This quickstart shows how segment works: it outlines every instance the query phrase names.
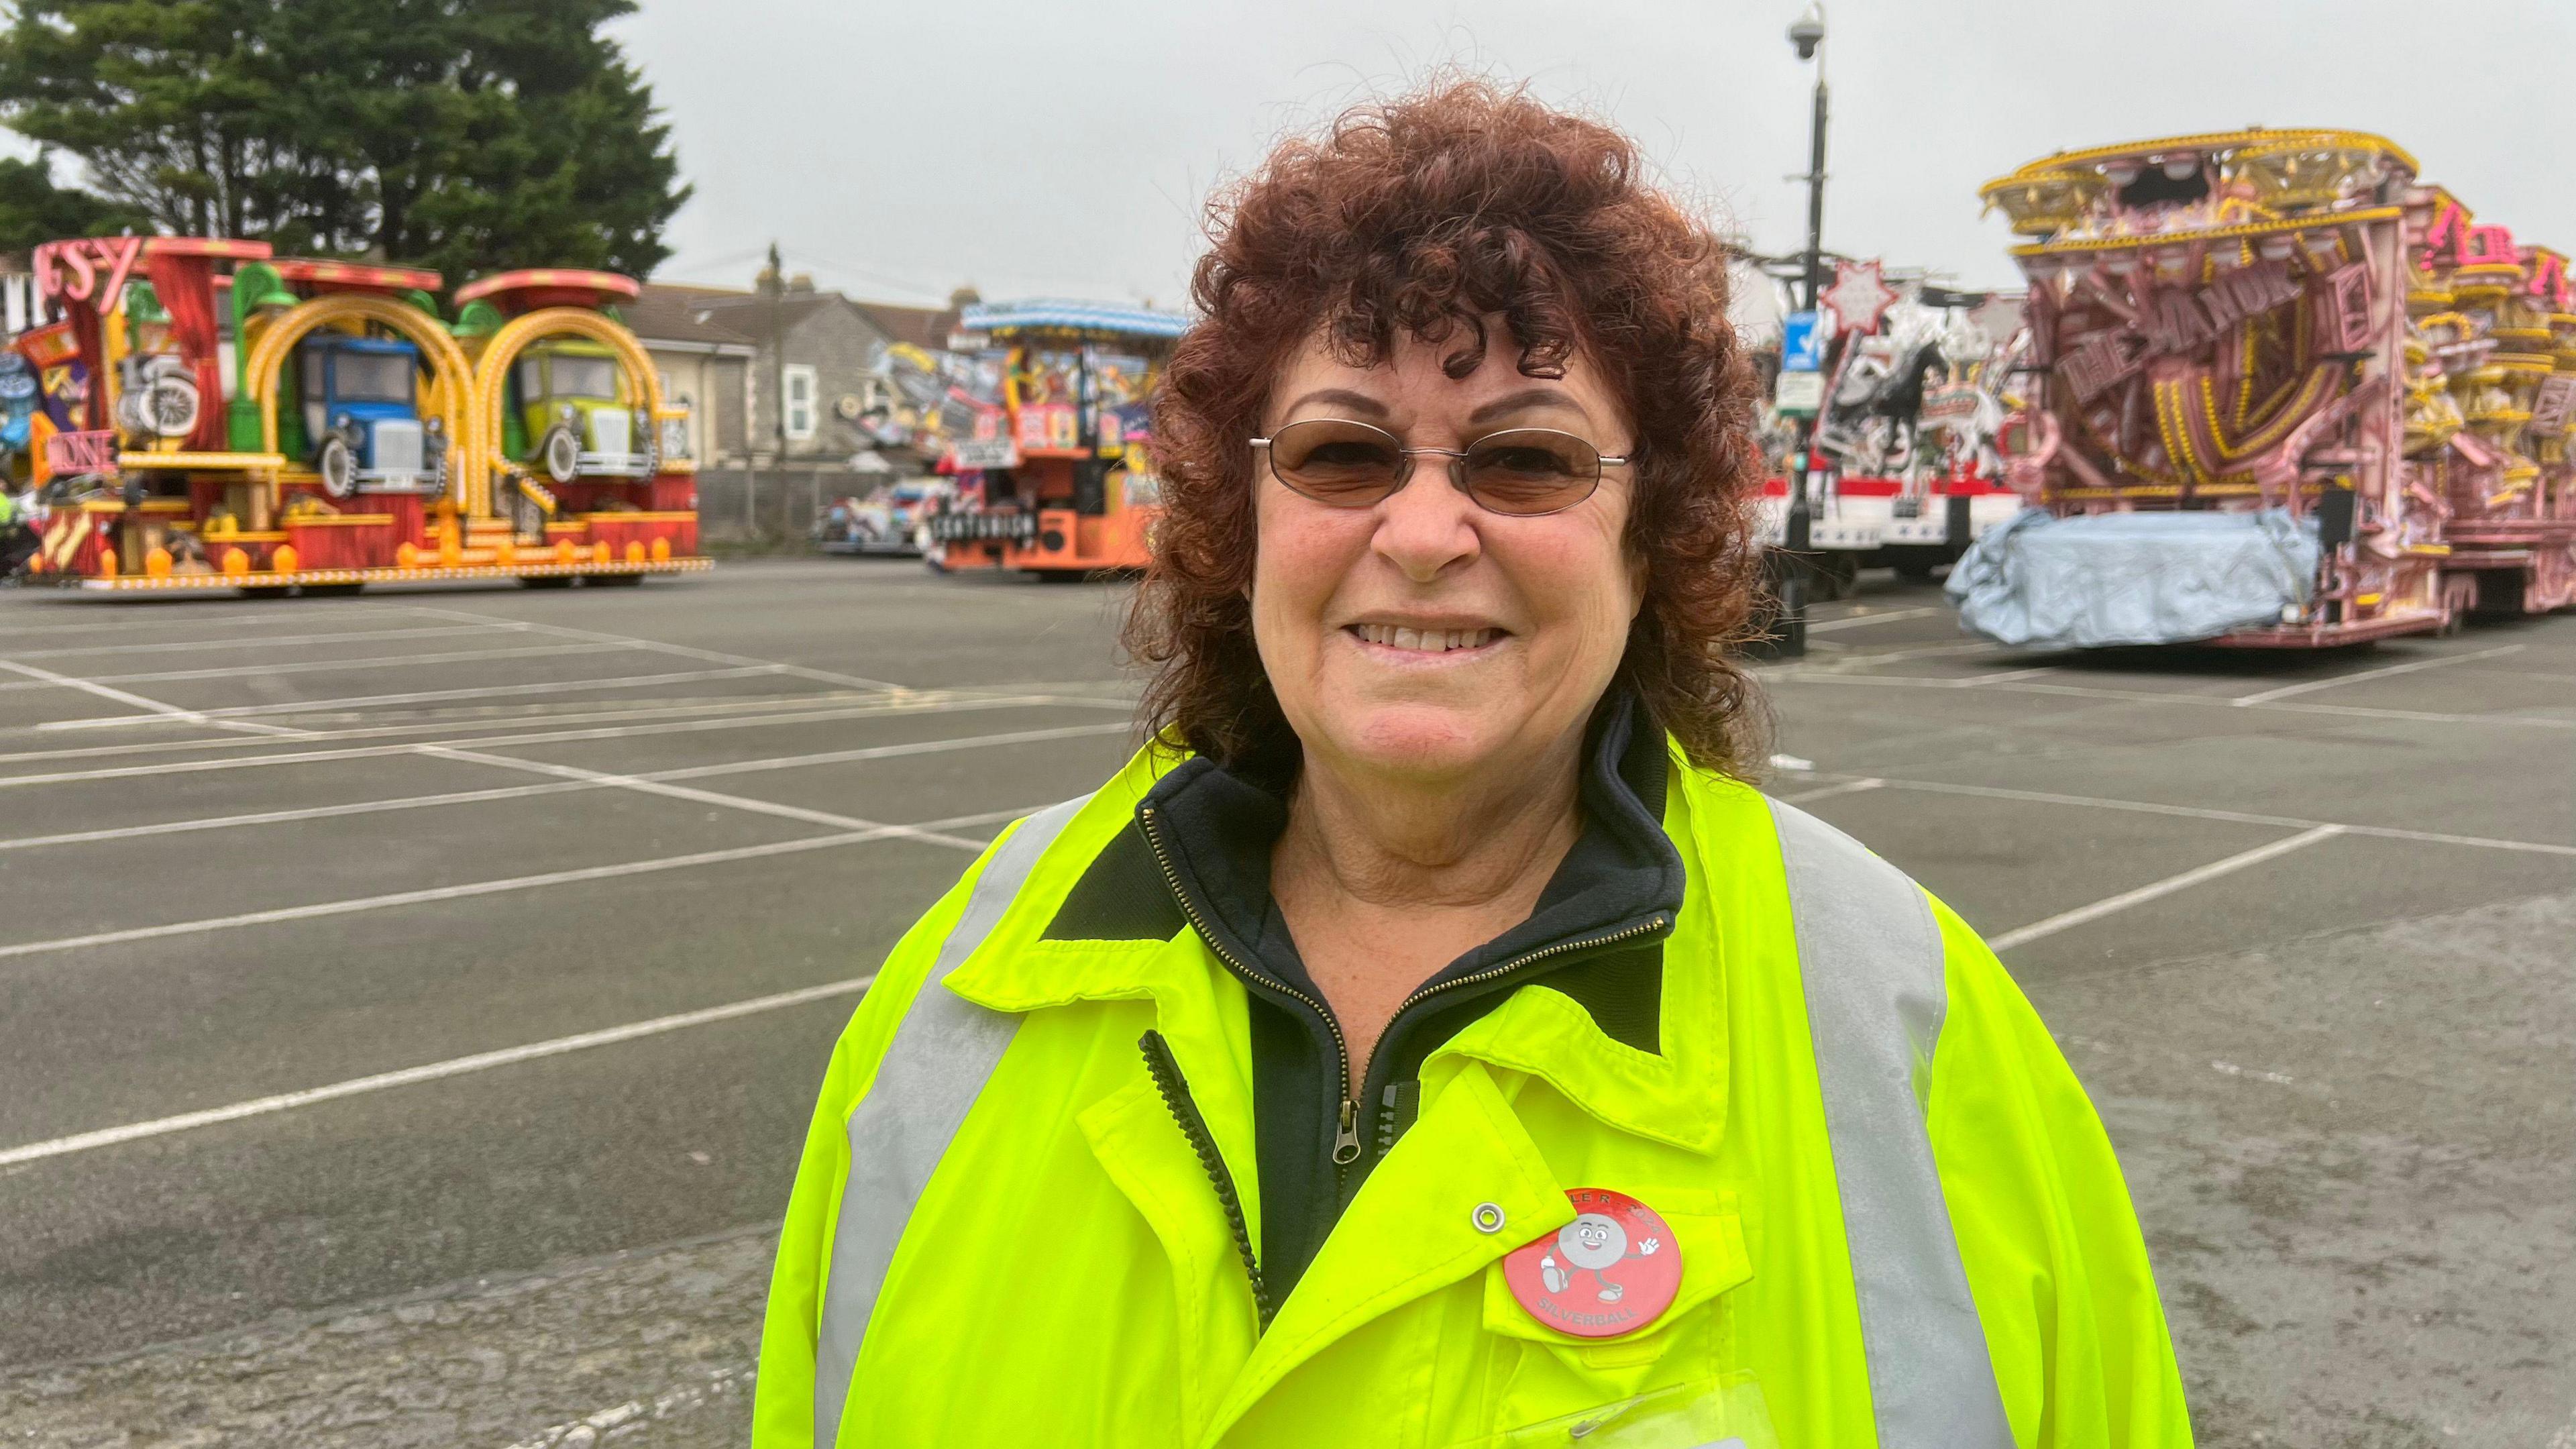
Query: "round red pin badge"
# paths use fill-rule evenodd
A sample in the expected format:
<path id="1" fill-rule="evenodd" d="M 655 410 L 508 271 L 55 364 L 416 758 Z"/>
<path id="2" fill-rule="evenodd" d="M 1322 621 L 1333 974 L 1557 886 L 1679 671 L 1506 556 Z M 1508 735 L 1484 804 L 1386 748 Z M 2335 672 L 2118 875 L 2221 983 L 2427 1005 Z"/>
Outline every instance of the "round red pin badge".
<path id="1" fill-rule="evenodd" d="M 1505 1281 L 1522 1307 L 1547 1326 L 1578 1337 L 1607 1338 L 1636 1330 L 1658 1319 L 1673 1303 L 1682 1277 L 1681 1254 L 1667 1223 L 1653 1209 L 1628 1196 L 1608 1190 L 1587 1188 L 1568 1191 L 1577 1216 L 1557 1232 L 1522 1246 L 1504 1259 Z"/>

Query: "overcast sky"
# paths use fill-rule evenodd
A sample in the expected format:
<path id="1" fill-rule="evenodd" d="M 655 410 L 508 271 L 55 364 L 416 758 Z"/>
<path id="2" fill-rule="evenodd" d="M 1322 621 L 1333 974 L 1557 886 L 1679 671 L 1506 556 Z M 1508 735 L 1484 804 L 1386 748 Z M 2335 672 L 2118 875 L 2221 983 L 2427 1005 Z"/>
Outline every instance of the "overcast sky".
<path id="1" fill-rule="evenodd" d="M 963 283 L 994 299 L 1036 294 L 1179 304 L 1211 186 L 1254 165 L 1276 139 L 1451 64 L 1530 83 L 1542 97 L 1608 117 L 1636 136 L 1667 181 L 1770 252 L 1804 245 L 1804 168 L 1812 72 L 1782 39 L 1802 0 L 1489 0 L 1302 0 L 1253 6 L 1233 0 L 642 0 L 643 12 L 616 27 L 668 113 L 694 197 L 672 222 L 664 279 L 747 285 L 772 237 L 795 270 L 858 296 L 934 303 Z M 2509 0 L 2477 6 L 2472 40 L 2419 0 L 2016 0 L 1830 0 L 1828 59 L 1832 98 L 1826 246 L 1947 273 L 1969 286 L 2011 283 L 2003 220 L 1979 217 L 1978 184 L 2055 148 L 2261 124 L 2350 127 L 2389 135 L 2479 215 L 2531 239 L 2576 250 L 2576 191 L 2557 146 L 2576 130 L 2576 89 L 2555 82 L 2576 45 L 2576 0 Z M 2518 57 L 2535 73 L 2515 80 L 2492 67 Z"/>

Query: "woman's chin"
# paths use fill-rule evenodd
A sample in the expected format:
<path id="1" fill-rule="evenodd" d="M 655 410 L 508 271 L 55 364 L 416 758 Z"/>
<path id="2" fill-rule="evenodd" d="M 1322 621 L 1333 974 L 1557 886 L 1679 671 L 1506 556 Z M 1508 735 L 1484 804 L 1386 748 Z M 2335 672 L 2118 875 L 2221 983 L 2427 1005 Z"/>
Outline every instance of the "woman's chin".
<path id="1" fill-rule="evenodd" d="M 1471 712 L 1420 706 L 1384 706 L 1355 708 L 1331 721 L 1324 731 L 1333 750 L 1350 768 L 1383 777 L 1428 780 L 1472 775 L 1497 761 L 1505 733 Z"/>

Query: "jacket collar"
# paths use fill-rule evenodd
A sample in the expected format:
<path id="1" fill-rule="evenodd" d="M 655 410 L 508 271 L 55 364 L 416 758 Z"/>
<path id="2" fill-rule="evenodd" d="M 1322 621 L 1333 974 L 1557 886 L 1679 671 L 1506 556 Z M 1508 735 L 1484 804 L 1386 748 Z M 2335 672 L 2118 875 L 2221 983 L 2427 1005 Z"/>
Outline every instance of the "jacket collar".
<path id="1" fill-rule="evenodd" d="M 1727 800 L 1742 788 L 1704 781 L 1659 732 L 1640 731 L 1656 754 L 1654 776 L 1672 781 L 1653 834 L 1672 876 L 1678 914 L 1665 954 L 1682 968 L 1661 971 L 1657 1050 L 1647 1051 L 1612 1037 L 1589 1010 L 1540 979 L 1449 1039 L 1430 1056 L 1421 1073 L 1426 1103 L 1470 1060 L 1540 1079 L 1586 1112 L 1618 1130 L 1692 1150 L 1711 1151 L 1723 1134 L 1728 1078 L 1722 937 L 1703 878 L 1706 854 L 1694 845 L 1697 817 L 1713 809 L 1732 820 Z M 1109 782 L 1052 845 L 1029 887 L 981 948 L 944 979 L 948 989 L 992 1009 L 1018 1013 L 1088 1001 L 1147 1000 L 1193 1074 L 1221 1062 L 1228 1086 L 1249 1095 L 1239 995 L 1214 979 L 1229 975 L 1186 928 L 1167 941 L 1047 940 L 1043 934 L 1082 873 L 1120 833 L 1132 830 L 1136 807 L 1165 779 L 1192 763 L 1149 745 Z M 1638 816 L 1652 821 L 1633 784 L 1641 773 L 1633 741 L 1623 741 L 1618 775 Z M 1587 793 L 1603 786 L 1597 770 L 1586 782 Z"/>
<path id="2" fill-rule="evenodd" d="M 1584 826 L 1526 921 L 1462 956 L 1424 985 L 1456 980 L 1547 948 L 1674 920 L 1686 894 L 1686 870 L 1662 823 L 1672 765 L 1662 731 L 1643 726 L 1633 693 L 1620 686 L 1602 700 L 1587 728 L 1580 792 Z M 1177 889 L 1196 904 L 1202 923 L 1229 957 L 1273 981 L 1311 995 L 1317 993 L 1275 907 L 1269 884 L 1272 849 L 1285 826 L 1298 768 L 1293 742 L 1227 767 L 1202 758 L 1184 762 L 1154 786 L 1141 807 L 1158 813 Z M 1627 981 L 1627 989 L 1653 991 L 1652 973 Z M 1535 970 L 1508 978 L 1514 984 L 1545 974 Z M 1551 969 L 1564 957 L 1533 963 Z"/>

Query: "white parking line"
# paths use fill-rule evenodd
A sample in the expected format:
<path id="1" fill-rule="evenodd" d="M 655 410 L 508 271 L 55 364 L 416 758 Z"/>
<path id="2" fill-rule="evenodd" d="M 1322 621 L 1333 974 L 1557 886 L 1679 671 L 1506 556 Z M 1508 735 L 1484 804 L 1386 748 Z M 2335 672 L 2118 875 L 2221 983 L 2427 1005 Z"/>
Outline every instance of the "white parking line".
<path id="1" fill-rule="evenodd" d="M 987 844 L 962 838 L 944 840 L 920 826 L 876 825 L 866 829 L 760 844 L 322 902 L 0 946 L 0 960 L 12 958 L 327 917 L 778 856 L 911 836 L 980 854 Z"/>
<path id="2" fill-rule="evenodd" d="M 896 697 L 872 690 L 864 694 L 829 692 L 809 697 L 770 696 L 608 704 L 585 709 L 579 701 L 562 713 L 545 713 L 540 706 L 516 718 L 495 718 L 474 722 L 485 728 L 537 729 L 555 725 L 654 720 L 774 711 L 785 712 L 819 704 L 841 709 L 886 712 L 951 698 L 945 691 Z M 265 743 L 254 738 L 218 738 L 67 747 L 0 753 L 0 765 L 45 761 L 115 758 L 188 751 L 248 748 Z M 308 730 L 304 739 L 313 743 L 395 738 L 457 729 L 461 722 L 452 718 Z"/>
<path id="3" fill-rule="evenodd" d="M 622 651 L 626 645 L 569 642 L 514 649 L 465 651 L 296 661 L 124 674 L 85 675 L 89 683 L 112 684 L 152 683 L 437 664 Z M 55 682 L 30 679 L 0 683 L 0 691 L 20 691 L 69 686 Z"/>
<path id="4" fill-rule="evenodd" d="M 1895 662 L 1928 654 L 1951 652 L 1944 650 L 1902 650 L 1878 654 L 1853 654 L 1825 666 L 1809 666 L 1777 672 L 1769 677 L 1793 680 L 1857 677 L 1853 672 L 1866 667 Z M 1908 685 L 1929 688 L 1964 689 L 2021 680 L 2060 672 L 2058 666 L 2047 665 L 1944 678 L 1913 676 L 1886 677 L 1889 683 L 1901 678 Z M 1992 646 L 1978 645 L 1973 649 L 1986 649 Z"/>
<path id="5" fill-rule="evenodd" d="M 2325 704 L 2264 701 L 2246 707 L 2291 712 L 2407 722 L 2494 725 L 2576 730 L 2576 719 L 2507 714 L 2461 714 Z M 1993 681 L 1993 687 L 2004 692 L 2111 700 L 2160 705 L 2193 705 L 2226 707 L 2236 701 L 2214 696 L 2014 681 Z M 1795 683 L 1942 690 L 1958 688 L 1957 680 L 1819 671 L 1782 670 L 1765 677 Z"/>
<path id="6" fill-rule="evenodd" d="M 1913 730 L 1903 733 L 1876 737 L 1839 752 L 1848 760 L 1856 761 L 1870 754 L 1896 753 L 1908 763 L 1925 763 L 1929 747 L 1949 741 L 1967 740 L 1981 744 L 1990 743 L 2001 727 L 1993 721 L 1981 721 Z M 2046 726 L 2090 718 L 2109 709 L 2109 705 L 2083 704 L 2071 709 L 2015 718 L 2009 722 L 2010 730 L 2039 733 Z M 1908 724 L 1919 722 L 1916 716 L 1898 714 L 1897 719 Z M 1870 718 L 1855 714 L 1854 720 Z"/>
<path id="7" fill-rule="evenodd" d="M 441 609 L 425 606 L 407 606 L 412 612 L 461 620 L 479 620 L 496 626 L 507 625 L 565 637 L 616 643 L 639 649 L 713 662 L 740 665 L 754 664 L 797 677 L 847 686 L 901 692 L 908 687 L 882 680 L 757 659 L 636 637 L 557 625 L 500 620 L 466 611 Z"/>
<path id="8" fill-rule="evenodd" d="M 329 1101 L 488 1070 L 859 993 L 874 981 L 876 973 L 698 1010 L 346 1080 L 319 1087 L 281 1093 L 217 1107 L 63 1137 L 0 1150 L 0 1168 L 281 1112 Z"/>
<path id="9" fill-rule="evenodd" d="M 277 824 L 581 792 L 606 787 L 609 781 L 568 778 L 550 783 L 496 787 L 311 807 L 252 812 L 0 840 L 0 852 Z M 637 780 L 660 782 L 775 771 L 1122 733 L 1133 727 L 1123 722 L 1009 732 L 799 755 L 782 756 L 638 773 Z"/>
<path id="10" fill-rule="evenodd" d="M 2122 911 L 2132 907 L 2276 858 L 2344 833 L 2340 825 L 2321 825 L 2297 835 L 2263 845 L 1992 937 L 1987 944 L 1998 953 Z"/>
<path id="11" fill-rule="evenodd" d="M 43 848 L 306 821 L 425 808 L 460 805 L 575 792 L 597 787 L 582 782 L 560 782 L 538 785 L 521 785 L 364 801 L 336 805 L 283 809 L 0 839 L 0 852 Z"/>
<path id="12" fill-rule="evenodd" d="M 2241 708 L 2298 695 L 2364 681 L 2513 654 L 2525 648 L 2520 643 L 2468 653 L 2413 661 L 2290 685 L 2233 698 L 2230 703 Z"/>
<path id="13" fill-rule="evenodd" d="M 688 1012 L 460 1057 L 192 1112 L 0 1149 L 0 1168 L 283 1111 L 356 1095 L 422 1083 L 700 1026 L 864 991 L 877 974 L 871 974 Z M 907 830 L 958 829 L 1007 822 L 1044 807 L 1024 807 L 928 821 Z M 847 844 L 884 835 L 836 836 L 707 855 L 731 859 Z M 468 890 L 478 894 L 513 884 L 497 882 Z M 595 879 L 598 873 L 568 872 L 556 875 Z M 634 868 L 599 868 L 612 873 L 633 873 Z M 671 868 L 661 862 L 644 862 L 644 868 Z"/>
<path id="14" fill-rule="evenodd" d="M 1937 615 L 1949 612 L 1946 607 L 1930 606 L 1894 610 L 1881 613 L 1853 614 L 1807 625 L 1806 632 L 1813 634 Z"/>
<path id="15" fill-rule="evenodd" d="M 754 1367 L 717 1369 L 705 1382 L 668 1391 L 649 1401 L 631 1400 L 543 1430 L 512 1445 L 508 1449 L 587 1449 L 612 1431 L 694 1410 L 712 1400 L 740 1393 L 754 1381 Z"/>
<path id="16" fill-rule="evenodd" d="M 1980 687 L 2028 679 L 2059 672 L 2058 666 L 2034 666 L 2025 668 L 1967 676 L 1953 682 L 1956 687 L 1965 688 Z"/>
<path id="17" fill-rule="evenodd" d="M 305 732 L 284 727 L 216 719 L 207 713 L 188 710 L 87 680 L 80 679 L 9 660 L 0 660 L 0 668 L 55 686 L 71 688 L 96 697 L 146 710 L 144 715 L 115 717 L 95 723 L 135 724 L 180 722 L 230 731 L 282 737 L 301 737 Z M 42 724 L 39 729 L 52 728 L 59 724 L 84 725 L 94 721 L 77 721 Z"/>
<path id="18" fill-rule="evenodd" d="M 946 740 L 863 747 L 785 757 L 764 761 L 735 761 L 646 773 L 642 778 L 667 781 L 718 777 L 774 769 L 815 767 L 933 753 L 971 746 L 999 746 L 1127 733 L 1137 727 L 1130 720 L 1117 722 L 1024 730 Z"/>
<path id="19" fill-rule="evenodd" d="M 754 798 L 724 794 L 636 776 L 431 745 L 413 747 L 423 753 L 457 761 L 525 771 L 607 787 L 725 807 L 756 814 L 849 830 L 891 830 L 917 840 L 980 851 L 984 843 L 950 835 L 893 826 L 836 813 Z"/>
<path id="20" fill-rule="evenodd" d="M 397 744 L 294 751 L 275 754 L 95 768 L 0 777 L 0 789 L 106 780 L 221 771 L 384 757 L 410 754 L 410 746 Z"/>
<path id="21" fill-rule="evenodd" d="M 137 621 L 134 611 L 86 602 L 66 602 L 59 606 L 61 612 L 89 614 L 94 622 L 67 624 L 11 624 L 7 635 L 12 639 L 110 632 L 131 634 L 150 627 Z M 184 627 L 234 623 L 277 623 L 278 612 L 265 604 L 218 615 L 209 601 L 198 599 L 179 605 L 186 617 L 168 620 Z M 104 621 L 95 619 L 100 612 L 112 616 Z"/>
<path id="22" fill-rule="evenodd" d="M 279 647 L 343 641 L 471 635 L 491 630 L 452 626 L 439 626 L 381 630 L 291 635 L 256 635 L 240 638 L 86 646 L 74 646 L 14 652 L 11 656 L 22 659 L 104 654 L 179 653 L 215 648 Z M 19 637 L 14 628 L 9 637 Z M 264 615 L 260 618 L 273 619 L 274 615 Z"/>
<path id="23" fill-rule="evenodd" d="M 1043 695 L 943 698 L 932 694 L 898 699 L 885 698 L 829 709 L 706 718 L 667 719 L 651 723 L 475 735 L 433 742 L 458 747 L 504 747 L 692 733 L 869 718 L 1053 706 L 1132 710 L 1132 702 Z M 0 789 L 408 755 L 415 752 L 412 744 L 386 744 L 71 770 L 0 777 Z M 448 721 L 311 735 L 312 739 L 377 738 L 458 728 L 459 721 Z M 704 715 L 717 706 L 702 705 L 528 721 L 531 726 L 590 718 L 637 718 L 661 714 Z M 0 756 L 0 761 L 47 756 Z M 203 742 L 203 749 L 236 741 Z M 64 754 L 94 755 L 102 751 L 77 751 Z"/>
<path id="24" fill-rule="evenodd" d="M 1874 778 L 1862 778 L 1793 794 L 1776 797 L 1781 803 L 1796 804 L 1882 788 L 1887 782 Z"/>
<path id="25" fill-rule="evenodd" d="M 770 675 L 780 672 L 769 665 L 594 679 L 552 680 L 508 685 L 467 687 L 260 704 L 180 713 L 199 721 L 220 727 L 248 716 L 268 714 L 305 714 L 379 706 L 563 693 L 594 689 L 608 690 Z M 41 732 L 90 730 L 126 726 L 148 721 L 131 716 L 44 722 L 34 727 Z"/>
<path id="26" fill-rule="evenodd" d="M 1932 793 L 2062 805 L 2293 829 L 2329 827 L 2349 835 L 2515 852 L 2576 857 L 2576 845 L 2457 834 L 2200 807 L 2007 788 L 1888 778 L 1879 780 L 1883 787 Z"/>
<path id="27" fill-rule="evenodd" d="M 1850 652 L 1836 662 L 1837 667 L 1850 668 L 1931 657 L 1951 657 L 1970 654 L 1999 652 L 1996 645 L 1981 640 L 1970 642 L 1872 651 L 1858 650 Z"/>

